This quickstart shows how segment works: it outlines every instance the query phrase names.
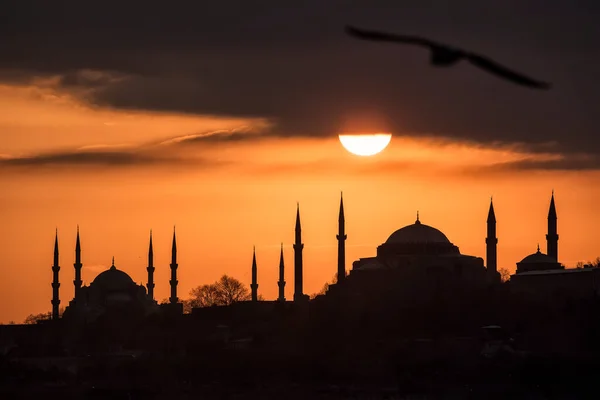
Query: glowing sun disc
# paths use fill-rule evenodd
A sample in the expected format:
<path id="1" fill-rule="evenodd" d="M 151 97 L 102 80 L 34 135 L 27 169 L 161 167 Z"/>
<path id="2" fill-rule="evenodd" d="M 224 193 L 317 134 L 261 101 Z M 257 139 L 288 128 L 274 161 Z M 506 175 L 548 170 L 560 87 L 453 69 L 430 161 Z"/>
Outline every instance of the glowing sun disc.
<path id="1" fill-rule="evenodd" d="M 391 134 L 383 133 L 378 133 L 376 134 L 339 134 L 339 140 L 344 148 L 351 153 L 360 156 L 371 156 L 381 152 L 387 147 L 391 140 L 392 136 Z"/>

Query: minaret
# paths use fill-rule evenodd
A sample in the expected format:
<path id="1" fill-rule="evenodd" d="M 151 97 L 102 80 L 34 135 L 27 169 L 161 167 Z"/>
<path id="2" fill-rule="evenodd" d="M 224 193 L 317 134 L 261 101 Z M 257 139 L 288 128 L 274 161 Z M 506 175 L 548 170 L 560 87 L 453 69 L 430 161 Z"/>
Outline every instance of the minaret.
<path id="1" fill-rule="evenodd" d="M 485 241 L 486 243 L 486 265 L 488 273 L 492 276 L 497 275 L 497 246 L 498 240 L 496 236 L 496 219 L 493 205 L 493 201 L 491 198 L 490 205 L 487 220 L 487 236 Z"/>
<path id="2" fill-rule="evenodd" d="M 297 205 L 297 210 L 295 230 L 295 244 L 293 245 L 294 251 L 294 301 L 300 301 L 304 300 L 303 285 L 303 263 L 302 254 L 303 246 L 301 238 L 301 229 L 299 209 L 299 202 Z"/>
<path id="3" fill-rule="evenodd" d="M 59 258 L 58 241 L 57 230 L 56 230 L 54 250 L 54 260 L 52 268 L 53 274 L 53 280 L 52 285 L 53 291 L 53 295 L 51 303 L 52 305 L 52 319 L 59 319 L 59 306 L 60 302 L 59 297 L 59 289 L 60 285 L 59 280 L 59 269 L 60 271 L 59 262 Z"/>
<path id="4" fill-rule="evenodd" d="M 178 302 L 177 291 L 177 283 L 178 285 L 177 276 L 177 270 L 178 266 L 177 261 L 177 255 L 176 242 L 175 227 L 174 229 L 172 247 L 172 261 L 170 265 L 171 271 L 171 278 L 170 283 L 171 289 L 170 304 L 174 304 Z"/>
<path id="5" fill-rule="evenodd" d="M 347 239 L 347 235 L 345 233 L 345 223 L 343 203 L 343 194 L 341 194 L 339 214 L 338 225 L 338 233 L 336 237 L 338 241 L 338 257 L 337 278 L 337 282 L 340 283 L 344 281 L 346 275 L 345 264 L 345 240 Z"/>
<path id="6" fill-rule="evenodd" d="M 81 260 L 81 251 L 79 231 L 79 226 L 77 226 L 76 246 L 75 249 L 75 264 L 74 262 L 75 278 L 73 282 L 75 290 L 74 295 L 77 300 L 80 289 L 82 285 L 81 274 L 82 265 Z"/>
<path id="7" fill-rule="evenodd" d="M 254 303 L 258 301 L 258 294 L 257 289 L 258 291 L 257 274 L 257 267 L 255 249 L 254 247 L 253 251 L 252 272 L 252 282 L 250 286 L 251 286 L 251 299 Z"/>
<path id="8" fill-rule="evenodd" d="M 152 234 L 152 230 L 150 230 L 149 252 L 148 255 L 148 265 L 147 269 L 148 275 L 147 292 L 147 296 L 149 300 L 154 300 L 154 288 L 155 286 L 153 276 L 155 269 L 153 265 L 153 253 Z"/>
<path id="9" fill-rule="evenodd" d="M 279 279 L 278 284 L 279 290 L 278 301 L 283 302 L 285 302 L 285 287 L 286 281 L 285 283 L 284 267 L 283 246 L 283 242 L 281 245 L 280 255 L 279 268 Z"/>
<path id="10" fill-rule="evenodd" d="M 547 242 L 547 255 L 551 256 L 558 262 L 558 242 L 559 236 L 557 232 L 557 215 L 555 206 L 554 195 L 554 191 L 552 191 L 552 195 L 549 209 L 548 218 L 548 232 L 546 236 Z"/>

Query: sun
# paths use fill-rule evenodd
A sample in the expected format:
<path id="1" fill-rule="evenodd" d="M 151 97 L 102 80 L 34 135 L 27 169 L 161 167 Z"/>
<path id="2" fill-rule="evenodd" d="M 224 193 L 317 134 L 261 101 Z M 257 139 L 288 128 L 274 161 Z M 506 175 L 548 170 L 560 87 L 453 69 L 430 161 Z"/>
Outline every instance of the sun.
<path id="1" fill-rule="evenodd" d="M 372 156 L 379 153 L 385 149 L 391 141 L 392 135 L 388 133 L 378 133 L 374 134 L 340 134 L 339 139 L 344 148 L 351 153 L 360 156 Z"/>

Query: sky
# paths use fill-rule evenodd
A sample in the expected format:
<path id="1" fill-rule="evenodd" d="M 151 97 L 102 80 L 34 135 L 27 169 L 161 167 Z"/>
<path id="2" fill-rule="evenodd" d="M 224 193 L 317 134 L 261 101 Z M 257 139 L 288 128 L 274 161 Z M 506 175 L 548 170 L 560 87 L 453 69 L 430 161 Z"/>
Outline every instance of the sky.
<path id="1" fill-rule="evenodd" d="M 296 202 L 300 202 L 305 258 L 305 293 L 317 292 L 336 272 L 336 229 L 340 192 L 345 194 L 348 270 L 352 260 L 372 255 L 394 230 L 414 222 L 418 209 L 422 222 L 442 230 L 463 253 L 485 257 L 485 220 L 492 195 L 498 221 L 498 267 L 514 271 L 518 261 L 545 244 L 546 220 L 551 191 L 555 191 L 559 223 L 559 260 L 568 267 L 600 256 L 592 231 L 600 222 L 597 203 L 600 155 L 595 112 L 600 104 L 599 66 L 600 6 L 596 1 L 415 1 L 230 1 L 212 2 L 105 1 L 93 5 L 67 0 L 60 2 L 7 0 L 0 18 L 0 245 L 2 260 L 0 287 L 0 322 L 21 321 L 29 314 L 50 311 L 52 250 L 56 228 L 60 246 L 61 306 L 72 298 L 75 233 L 80 225 L 84 284 L 89 284 L 112 260 L 138 283 L 145 283 L 149 230 L 154 232 L 156 299 L 168 298 L 170 243 L 175 225 L 178 239 L 179 296 L 185 298 L 193 287 L 214 281 L 226 272 L 249 285 L 252 247 L 256 245 L 260 293 L 268 299 L 277 297 L 279 246 L 284 243 L 288 299 L 293 292 L 293 235 Z M 465 63 L 448 69 L 432 68 L 424 49 L 356 41 L 344 35 L 344 25 L 419 35 L 485 55 L 554 86 L 548 91 L 531 90 L 500 80 Z M 392 132 L 392 143 L 380 154 L 367 158 L 351 155 L 339 144 L 338 134 Z"/>

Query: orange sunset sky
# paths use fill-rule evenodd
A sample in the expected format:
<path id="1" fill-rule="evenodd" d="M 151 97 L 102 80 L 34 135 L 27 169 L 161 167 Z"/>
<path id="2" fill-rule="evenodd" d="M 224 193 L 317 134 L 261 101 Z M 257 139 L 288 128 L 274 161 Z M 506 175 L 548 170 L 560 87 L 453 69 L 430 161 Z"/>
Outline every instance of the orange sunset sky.
<path id="1" fill-rule="evenodd" d="M 154 232 L 156 299 L 168 297 L 169 261 L 173 224 L 177 227 L 180 296 L 185 298 L 193 287 L 213 281 L 226 272 L 249 284 L 253 244 L 257 250 L 259 290 L 268 300 L 276 297 L 279 243 L 284 242 L 286 269 L 286 297 L 293 296 L 293 241 L 296 200 L 300 203 L 305 263 L 305 293 L 317 292 L 335 273 L 337 219 L 340 191 L 344 193 L 347 233 L 347 270 L 357 258 L 375 255 L 375 249 L 396 229 L 414 222 L 417 209 L 423 222 L 442 230 L 464 253 L 483 257 L 487 210 L 493 194 L 498 224 L 499 267 L 514 271 L 516 261 L 535 251 L 538 242 L 545 249 L 546 220 L 551 191 L 555 190 L 559 222 L 559 258 L 567 266 L 599 256 L 596 237 L 590 234 L 600 222 L 597 206 L 599 172 L 526 171 L 509 167 L 512 162 L 561 158 L 556 154 L 528 154 L 516 145 L 492 148 L 458 141 L 411 138 L 410 132 L 397 132 L 385 152 L 368 158 L 350 155 L 336 139 L 269 139 L 193 142 L 199 136 L 255 135 L 250 127 L 261 130 L 265 121 L 215 118 L 165 113 L 131 112 L 89 106 L 68 95 L 40 86 L 0 85 L 0 123 L 3 133 L 0 151 L 5 159 L 0 170 L 2 225 L 0 232 L 3 264 L 0 285 L 0 321 L 21 321 L 30 313 L 50 311 L 52 254 L 55 228 L 59 229 L 61 305 L 66 305 L 73 295 L 73 269 L 76 226 L 80 224 L 84 284 L 89 284 L 97 274 L 108 267 L 114 255 L 116 266 L 130 274 L 136 282 L 145 284 L 149 230 Z M 73 156 L 91 154 L 96 156 L 90 162 L 73 163 Z"/>
<path id="2" fill-rule="evenodd" d="M 145 284 L 149 233 L 152 228 L 155 259 L 155 298 L 167 298 L 172 228 L 177 226 L 179 298 L 186 298 L 193 287 L 216 281 L 225 272 L 250 285 L 252 249 L 256 245 L 259 291 L 267 300 L 276 298 L 280 242 L 284 244 L 288 300 L 292 297 L 294 220 L 299 201 L 304 243 L 304 290 L 307 295 L 319 291 L 336 273 L 338 206 L 343 191 L 347 234 L 347 270 L 357 258 L 372 256 L 393 231 L 414 222 L 418 210 L 422 222 L 441 230 L 465 254 L 484 257 L 487 212 L 493 195 L 498 235 L 498 267 L 514 272 L 517 262 L 540 247 L 544 252 L 548 207 L 554 189 L 558 216 L 559 260 L 569 268 L 600 256 L 596 232 L 600 222 L 600 138 L 597 117 L 600 101 L 600 53 L 598 49 L 600 1 L 442 0 L 344 0 L 183 2 L 106 0 L 93 5 L 72 0 L 60 2 L 8 0 L 0 20 L 0 322 L 21 322 L 30 314 L 50 311 L 54 235 L 57 228 L 60 250 L 61 308 L 73 298 L 75 231 L 80 226 L 84 284 L 88 284 L 115 259 L 116 267 L 127 272 L 136 282 Z M 485 56 L 529 76 L 553 84 L 550 90 L 536 90 L 505 81 L 465 61 L 445 68 L 431 66 L 428 49 L 356 40 L 343 32 L 344 25 L 421 36 Z M 352 155 L 340 145 L 338 134 L 392 132 L 393 138 L 385 151 L 369 158 Z"/>

